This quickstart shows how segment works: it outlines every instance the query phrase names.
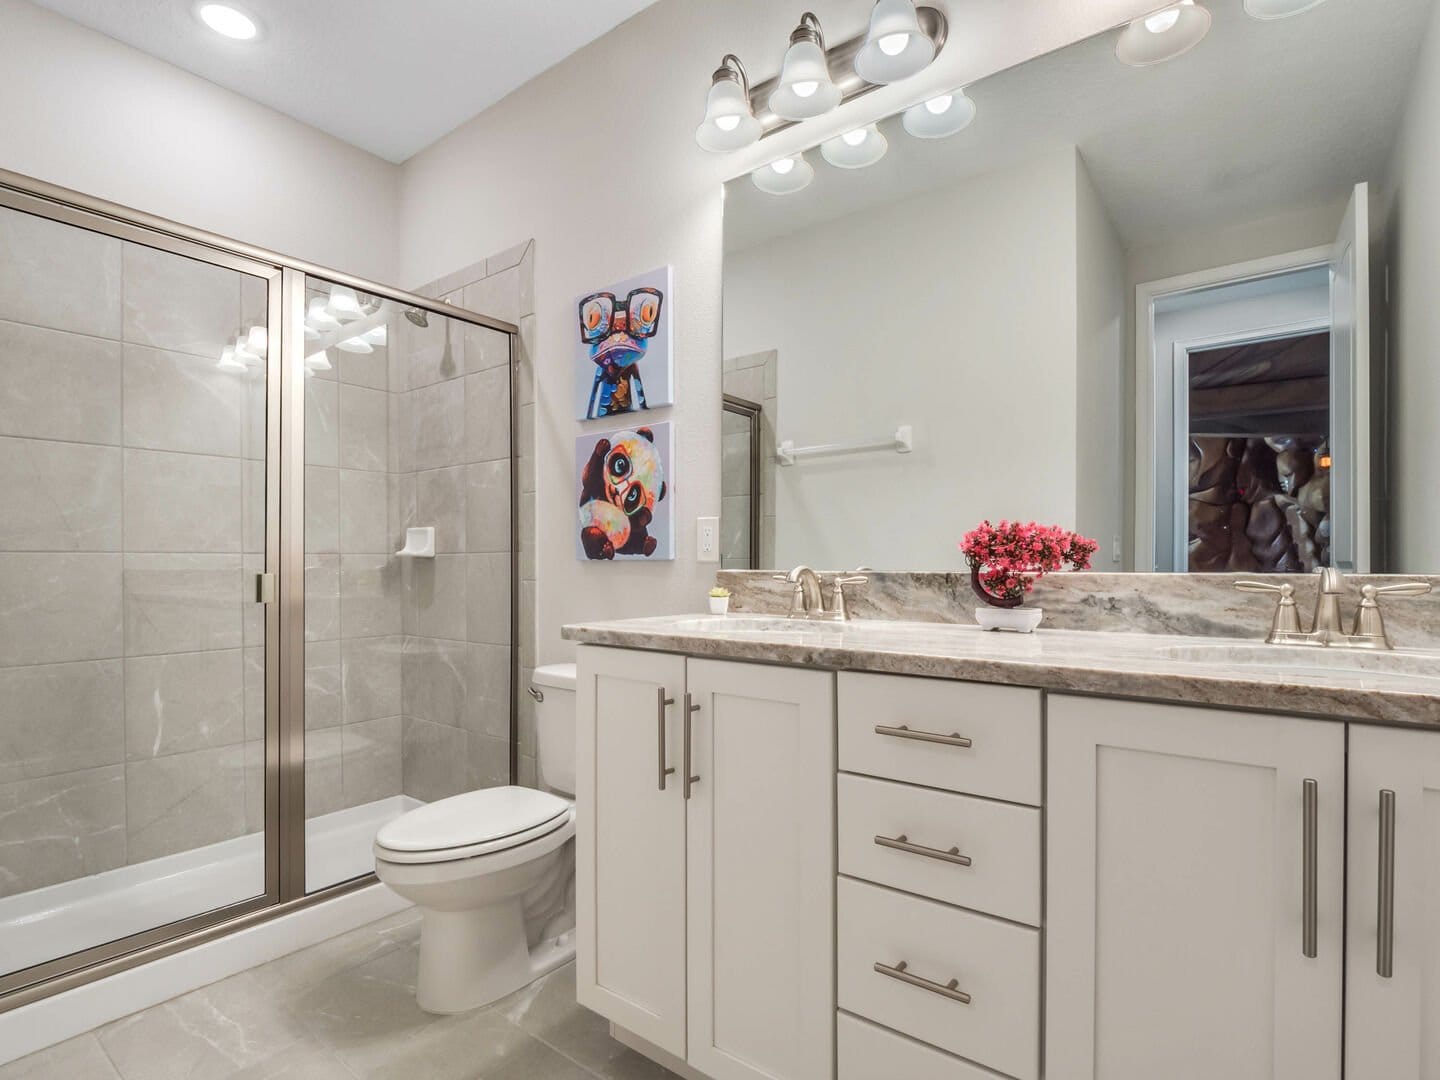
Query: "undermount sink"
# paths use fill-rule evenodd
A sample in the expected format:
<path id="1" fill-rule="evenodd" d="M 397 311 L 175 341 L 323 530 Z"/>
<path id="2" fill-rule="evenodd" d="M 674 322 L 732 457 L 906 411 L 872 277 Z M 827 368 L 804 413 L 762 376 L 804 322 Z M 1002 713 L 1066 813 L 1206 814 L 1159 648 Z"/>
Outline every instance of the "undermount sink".
<path id="1" fill-rule="evenodd" d="M 1440 677 L 1440 656 L 1427 653 L 1392 651 L 1370 651 L 1325 647 L 1286 646 L 1257 643 L 1229 642 L 1225 643 L 1165 646 L 1157 649 L 1157 654 L 1167 659 L 1218 667 L 1231 666 L 1264 667 L 1338 673 L 1351 672 L 1432 677 Z"/>
<path id="2" fill-rule="evenodd" d="M 718 634 L 755 633 L 790 633 L 828 629 L 837 630 L 854 624 L 835 621 L 805 619 L 776 616 L 745 616 L 725 615 L 676 620 L 673 628 L 682 633 L 709 633 Z"/>

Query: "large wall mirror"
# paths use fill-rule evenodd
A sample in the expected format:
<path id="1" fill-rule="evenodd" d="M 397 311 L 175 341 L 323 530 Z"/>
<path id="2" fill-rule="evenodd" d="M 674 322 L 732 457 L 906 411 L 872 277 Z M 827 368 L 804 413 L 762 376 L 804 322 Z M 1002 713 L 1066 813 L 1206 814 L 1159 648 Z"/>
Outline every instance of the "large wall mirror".
<path id="1" fill-rule="evenodd" d="M 728 565 L 770 569 L 798 564 L 928 571 L 963 567 L 956 541 L 981 519 L 1035 519 L 1074 528 L 1099 541 L 1096 571 L 1299 572 L 1325 565 L 1367 572 L 1440 573 L 1440 511 L 1431 470 L 1440 459 L 1440 46 L 1434 0 L 1329 0 L 1286 19 L 1253 19 L 1239 0 L 1205 0 L 1213 24 L 1195 48 L 1166 62 L 1137 68 L 1117 57 L 1118 28 L 964 88 L 975 117 L 948 137 L 918 138 L 925 116 L 893 116 L 851 140 L 851 159 L 884 155 L 864 168 L 837 167 L 847 149 L 814 147 L 775 181 L 741 176 L 726 188 L 724 304 L 725 394 L 755 406 L 746 421 L 727 413 L 723 555 Z"/>

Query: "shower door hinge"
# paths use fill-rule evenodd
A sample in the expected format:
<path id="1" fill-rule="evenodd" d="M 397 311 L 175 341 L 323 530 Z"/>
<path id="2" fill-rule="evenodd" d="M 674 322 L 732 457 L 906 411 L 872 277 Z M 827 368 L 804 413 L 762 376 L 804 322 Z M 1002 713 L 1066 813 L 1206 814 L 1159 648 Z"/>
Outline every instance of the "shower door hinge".
<path id="1" fill-rule="evenodd" d="M 256 573 L 255 578 L 255 585 L 254 602 L 262 604 L 270 604 L 275 602 L 276 596 L 276 578 L 274 574 L 268 573 Z"/>

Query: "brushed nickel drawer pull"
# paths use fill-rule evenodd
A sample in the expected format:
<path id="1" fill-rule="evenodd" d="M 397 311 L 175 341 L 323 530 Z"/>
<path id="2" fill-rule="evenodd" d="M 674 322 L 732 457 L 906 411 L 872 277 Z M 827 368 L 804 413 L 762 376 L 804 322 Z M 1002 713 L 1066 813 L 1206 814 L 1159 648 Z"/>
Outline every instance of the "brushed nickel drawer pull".
<path id="1" fill-rule="evenodd" d="M 1318 781 L 1306 778 L 1303 782 L 1303 824 L 1302 847 L 1303 900 L 1302 913 L 1302 952 L 1304 957 L 1313 959 L 1318 956 Z"/>
<path id="2" fill-rule="evenodd" d="M 893 726 L 876 725 L 874 729 L 876 734 L 964 748 L 972 747 L 972 740 L 955 733 L 947 735 L 923 731 L 915 731 L 904 725 Z"/>
<path id="3" fill-rule="evenodd" d="M 957 988 L 959 979 L 951 979 L 947 984 L 941 984 L 910 973 L 908 969 L 908 962 L 902 961 L 893 966 L 878 962 L 874 963 L 873 970 L 878 973 L 915 987 L 920 988 L 966 1005 L 971 1003 L 971 996 Z"/>
<path id="4" fill-rule="evenodd" d="M 1393 978 L 1394 952 L 1395 906 L 1396 792 L 1385 788 L 1379 792 L 1379 860 L 1377 910 L 1377 974 L 1383 978 Z"/>
<path id="5" fill-rule="evenodd" d="M 658 789 L 662 792 L 666 790 L 666 777 L 674 773 L 675 769 L 666 765 L 667 754 L 666 743 L 666 708 L 674 703 L 674 699 L 666 696 L 666 691 L 664 687 L 658 687 L 657 692 L 658 775 Z"/>
<path id="6" fill-rule="evenodd" d="M 874 843 L 880 846 L 968 867 L 972 865 L 972 859 L 959 853 L 959 848 L 955 847 L 945 850 L 912 843 L 905 834 L 892 838 L 879 835 L 874 836 Z"/>

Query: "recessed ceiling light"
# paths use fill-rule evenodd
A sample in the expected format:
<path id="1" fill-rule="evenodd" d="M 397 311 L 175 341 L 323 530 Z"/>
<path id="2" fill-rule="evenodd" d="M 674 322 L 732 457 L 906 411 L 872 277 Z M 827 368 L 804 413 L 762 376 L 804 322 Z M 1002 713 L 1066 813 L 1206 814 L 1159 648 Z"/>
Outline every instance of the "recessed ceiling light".
<path id="1" fill-rule="evenodd" d="M 200 5 L 197 12 L 199 17 L 209 28 L 225 37 L 235 40 L 251 40 L 258 35 L 258 26 L 252 18 L 235 8 L 225 4 L 215 3 L 205 3 Z"/>

